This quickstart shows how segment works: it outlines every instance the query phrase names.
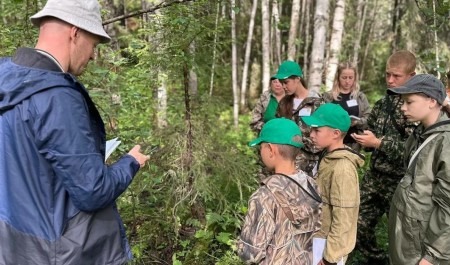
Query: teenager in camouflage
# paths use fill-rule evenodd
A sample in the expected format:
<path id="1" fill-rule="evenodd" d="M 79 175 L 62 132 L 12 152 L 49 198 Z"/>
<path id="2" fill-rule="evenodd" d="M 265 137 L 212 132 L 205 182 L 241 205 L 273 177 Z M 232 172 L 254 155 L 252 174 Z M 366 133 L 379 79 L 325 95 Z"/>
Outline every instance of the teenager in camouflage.
<path id="1" fill-rule="evenodd" d="M 275 173 L 261 182 L 262 186 L 250 197 L 247 213 L 238 244 L 238 254 L 247 264 L 312 265 L 312 236 L 320 227 L 320 197 L 317 192 L 314 180 L 303 172 L 295 169 L 295 157 L 303 145 L 301 141 L 301 132 L 297 125 L 291 119 L 277 118 L 271 120 L 264 125 L 261 131 L 260 136 L 248 145 L 253 146 L 259 145 L 262 159 L 265 165 Z"/>
<path id="2" fill-rule="evenodd" d="M 311 127 L 311 139 L 316 146 L 324 150 L 319 161 L 317 180 L 319 190 L 323 203 L 322 207 L 321 228 L 315 237 L 326 239 L 325 247 L 319 265 L 328 265 L 346 261 L 348 256 L 355 247 L 359 206 L 360 202 L 359 181 L 357 169 L 364 165 L 364 157 L 343 143 L 346 133 L 350 129 L 351 121 L 349 115 L 339 104 L 327 103 L 318 108 L 312 115 L 303 119 L 306 124 Z"/>
<path id="3" fill-rule="evenodd" d="M 314 169 L 318 161 L 320 150 L 316 149 L 309 139 L 309 128 L 303 123 L 302 118 L 309 116 L 324 102 L 318 93 L 307 89 L 302 70 L 296 61 L 284 61 L 280 66 L 277 73 L 274 77 L 278 79 L 283 83 L 286 94 L 284 98 L 279 103 L 277 113 L 277 117 L 282 117 L 294 120 L 300 128 L 303 134 L 303 141 L 304 145 L 296 159 L 296 167 L 302 170 L 311 176 L 315 176 L 315 171 Z"/>
<path id="4" fill-rule="evenodd" d="M 367 259 L 367 264 L 388 264 L 387 253 L 377 246 L 375 231 L 376 225 L 382 216 L 389 213 L 389 205 L 396 187 L 400 180 L 404 176 L 405 169 L 402 163 L 405 142 L 416 126 L 405 119 L 401 109 L 403 101 L 399 95 L 386 95 L 376 102 L 367 121 L 369 129 L 360 135 L 353 133 L 352 137 L 361 145 L 372 152 L 370 167 L 363 178 L 361 186 L 361 197 L 360 214 L 358 224 L 358 239 L 357 248 Z M 398 87 L 404 84 L 415 75 L 416 59 L 411 52 L 403 50 L 392 54 L 387 61 L 385 78 L 388 88 Z"/>

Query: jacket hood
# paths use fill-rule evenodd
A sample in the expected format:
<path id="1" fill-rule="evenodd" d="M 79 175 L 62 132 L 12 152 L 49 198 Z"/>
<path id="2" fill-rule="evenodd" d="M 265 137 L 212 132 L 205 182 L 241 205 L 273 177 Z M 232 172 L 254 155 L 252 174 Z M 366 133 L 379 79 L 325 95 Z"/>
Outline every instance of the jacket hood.
<path id="1" fill-rule="evenodd" d="M 365 161 L 365 157 L 361 154 L 355 151 L 350 148 L 346 147 L 347 148 L 342 148 L 334 150 L 326 154 L 327 155 L 323 158 L 326 159 L 339 159 L 346 158 L 354 164 L 358 168 L 363 166 Z"/>
<path id="2" fill-rule="evenodd" d="M 288 218 L 295 226 L 313 226 L 315 221 L 320 221 L 313 218 L 314 209 L 319 209 L 319 206 L 322 201 L 320 196 L 317 190 L 317 186 L 312 178 L 302 171 L 300 171 L 295 174 L 287 176 L 282 174 L 276 174 L 262 181 L 269 189 L 275 197 Z M 276 179 L 280 181 L 271 182 Z M 300 193 L 297 189 L 301 190 Z"/>
<path id="3" fill-rule="evenodd" d="M 4 77 L 2 78 L 3 82 L 0 83 L 0 111 L 4 111 L 13 107 L 32 95 L 42 91 L 56 87 L 66 86 L 71 86 L 74 82 L 78 82 L 70 74 L 59 72 L 55 72 L 20 66 L 12 62 L 10 58 L 2 58 L 0 61 L 0 71 Z M 50 78 L 55 76 L 62 76 L 65 78 Z M 66 84 L 61 80 L 66 80 Z"/>
<path id="4" fill-rule="evenodd" d="M 424 130 L 423 125 L 420 125 L 420 130 L 424 131 L 423 132 L 423 136 L 430 135 L 434 133 L 441 132 L 449 132 L 450 130 L 450 120 L 447 116 L 447 114 L 441 111 L 441 113 L 438 119 L 435 124 L 432 125 Z"/>

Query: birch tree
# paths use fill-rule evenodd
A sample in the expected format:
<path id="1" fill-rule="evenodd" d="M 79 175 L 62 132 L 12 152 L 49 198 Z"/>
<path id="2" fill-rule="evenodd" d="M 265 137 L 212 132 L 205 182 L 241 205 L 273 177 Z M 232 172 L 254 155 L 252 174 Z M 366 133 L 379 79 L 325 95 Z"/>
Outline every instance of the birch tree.
<path id="1" fill-rule="evenodd" d="M 302 13 L 302 17 L 305 17 L 305 29 L 303 37 L 305 42 L 304 45 L 303 55 L 304 63 L 304 67 L 303 71 L 304 73 L 308 73 L 309 62 L 308 60 L 310 41 L 310 23 L 311 21 L 310 16 L 310 12 L 312 4 L 311 1 L 306 0 L 305 8 Z"/>
<path id="2" fill-rule="evenodd" d="M 233 112 L 234 126 L 236 127 L 238 126 L 239 110 L 239 99 L 237 73 L 237 66 L 238 68 L 237 61 L 237 49 L 236 40 L 237 42 L 236 33 L 236 25 L 235 0 L 231 0 L 231 32 L 232 54 L 232 80 L 233 102 Z"/>
<path id="3" fill-rule="evenodd" d="M 298 29 L 299 22 L 300 6 L 301 8 L 300 0 L 293 0 L 292 2 L 292 6 L 291 17 L 289 34 L 288 43 L 288 60 L 295 60 L 296 58 L 296 44 Z"/>
<path id="4" fill-rule="evenodd" d="M 281 58 L 281 34 L 280 30 L 278 26 L 280 22 L 280 14 L 278 6 L 278 2 L 277 0 L 273 0 L 272 3 L 272 22 L 271 31 L 273 47 L 272 52 L 272 63 L 277 66 L 281 64 L 282 59 Z"/>
<path id="5" fill-rule="evenodd" d="M 312 47 L 310 67 L 309 82 L 308 87 L 313 91 L 320 92 L 320 87 L 322 83 L 323 67 L 326 40 L 328 20 L 329 16 L 328 14 L 329 8 L 329 0 L 317 0 L 316 5 L 314 17 L 314 35 Z"/>
<path id="6" fill-rule="evenodd" d="M 336 72 L 339 62 L 339 57 L 341 49 L 342 43 L 342 37 L 344 28 L 345 8 L 345 0 L 336 0 L 336 6 L 334 12 L 333 25 L 331 37 L 330 42 L 330 54 L 329 61 L 327 66 L 326 85 L 326 89 L 328 90 L 332 88 Z"/>
<path id="7" fill-rule="evenodd" d="M 262 0 L 261 13 L 262 11 L 262 91 L 265 91 L 269 89 L 270 77 L 271 77 L 270 68 L 270 21 L 269 4 L 269 0 Z"/>
<path id="8" fill-rule="evenodd" d="M 251 15 L 250 19 L 248 32 L 247 36 L 246 47 L 244 58 L 244 63 L 242 77 L 241 91 L 240 104 L 240 109 L 244 109 L 246 105 L 247 95 L 246 97 L 247 91 L 247 83 L 250 58 L 254 27 L 254 22 L 256 14 L 258 2 L 258 0 L 253 0 Z"/>

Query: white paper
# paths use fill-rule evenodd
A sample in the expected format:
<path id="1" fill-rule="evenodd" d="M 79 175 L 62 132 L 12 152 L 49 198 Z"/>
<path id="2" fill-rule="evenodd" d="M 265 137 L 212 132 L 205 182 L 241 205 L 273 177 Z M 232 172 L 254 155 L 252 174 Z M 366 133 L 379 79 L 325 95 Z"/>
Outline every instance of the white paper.
<path id="1" fill-rule="evenodd" d="M 323 252 L 325 247 L 326 241 L 326 239 L 320 238 L 313 238 L 313 265 L 317 265 L 319 263 L 323 256 Z M 343 258 L 336 264 L 339 265 L 344 265 Z"/>
<path id="2" fill-rule="evenodd" d="M 121 141 L 118 140 L 118 138 L 116 138 L 106 141 L 105 159 L 105 163 L 106 161 L 116 148 L 120 145 Z"/>
<path id="3" fill-rule="evenodd" d="M 299 112 L 299 116 L 311 116 L 311 108 L 302 108 Z"/>

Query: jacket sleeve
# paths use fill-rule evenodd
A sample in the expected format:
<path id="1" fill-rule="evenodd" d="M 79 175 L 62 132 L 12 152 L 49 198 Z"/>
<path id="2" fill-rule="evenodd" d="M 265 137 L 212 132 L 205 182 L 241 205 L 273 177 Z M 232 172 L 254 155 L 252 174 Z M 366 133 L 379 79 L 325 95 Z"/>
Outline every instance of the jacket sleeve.
<path id="1" fill-rule="evenodd" d="M 62 87 L 49 90 L 45 93 L 34 95 L 34 107 L 37 115 L 33 126 L 36 142 L 40 152 L 50 164 L 56 177 L 60 179 L 74 204 L 79 210 L 89 212 L 104 208 L 112 204 L 128 186 L 139 169 L 139 164 L 132 156 L 126 155 L 111 166 L 105 165 L 103 156 L 100 152 L 96 142 L 94 134 L 98 132 L 93 129 L 91 123 L 87 105 L 82 95 L 76 90 Z"/>
<path id="2" fill-rule="evenodd" d="M 424 242 L 425 248 L 425 254 L 439 260 L 444 260 L 448 261 L 450 257 L 450 208 L 450 143 L 440 145 L 440 152 L 435 153 L 435 163 L 437 169 L 437 173 L 435 177 L 435 185 L 432 192 L 432 198 L 435 205 L 434 209 L 431 215 L 427 230 L 426 229 Z"/>
<path id="3" fill-rule="evenodd" d="M 356 243 L 356 234 L 359 205 L 359 191 L 358 176 L 356 170 L 351 162 L 343 158 L 342 161 L 334 168 L 330 190 L 330 204 L 332 205 L 331 220 L 331 225 L 323 255 L 323 258 L 329 262 L 336 263 L 349 254 L 353 250 Z"/>
<path id="4" fill-rule="evenodd" d="M 260 188 L 252 197 L 249 202 L 248 212 L 243 226 L 238 244 L 238 256 L 247 264 L 259 264 L 266 256 L 266 251 L 269 243 L 271 242 L 275 228 L 274 217 L 269 213 L 273 213 L 273 210 L 267 209 L 263 206 L 270 204 L 267 200 L 271 200 L 271 199 L 263 195 Z"/>
<path id="5" fill-rule="evenodd" d="M 267 108 L 267 105 L 270 98 L 270 94 L 268 92 L 264 92 L 260 97 L 253 110 L 252 109 L 252 114 L 251 118 L 250 127 L 254 132 L 259 133 L 264 125 L 264 121 L 263 121 L 265 109 Z"/>
<path id="6" fill-rule="evenodd" d="M 370 105 L 366 96 L 364 93 L 360 92 L 359 95 L 358 100 L 359 98 L 359 103 L 358 103 L 360 107 L 360 115 L 359 115 L 361 119 L 360 122 L 362 124 L 367 124 L 367 121 L 371 111 L 370 109 Z"/>

